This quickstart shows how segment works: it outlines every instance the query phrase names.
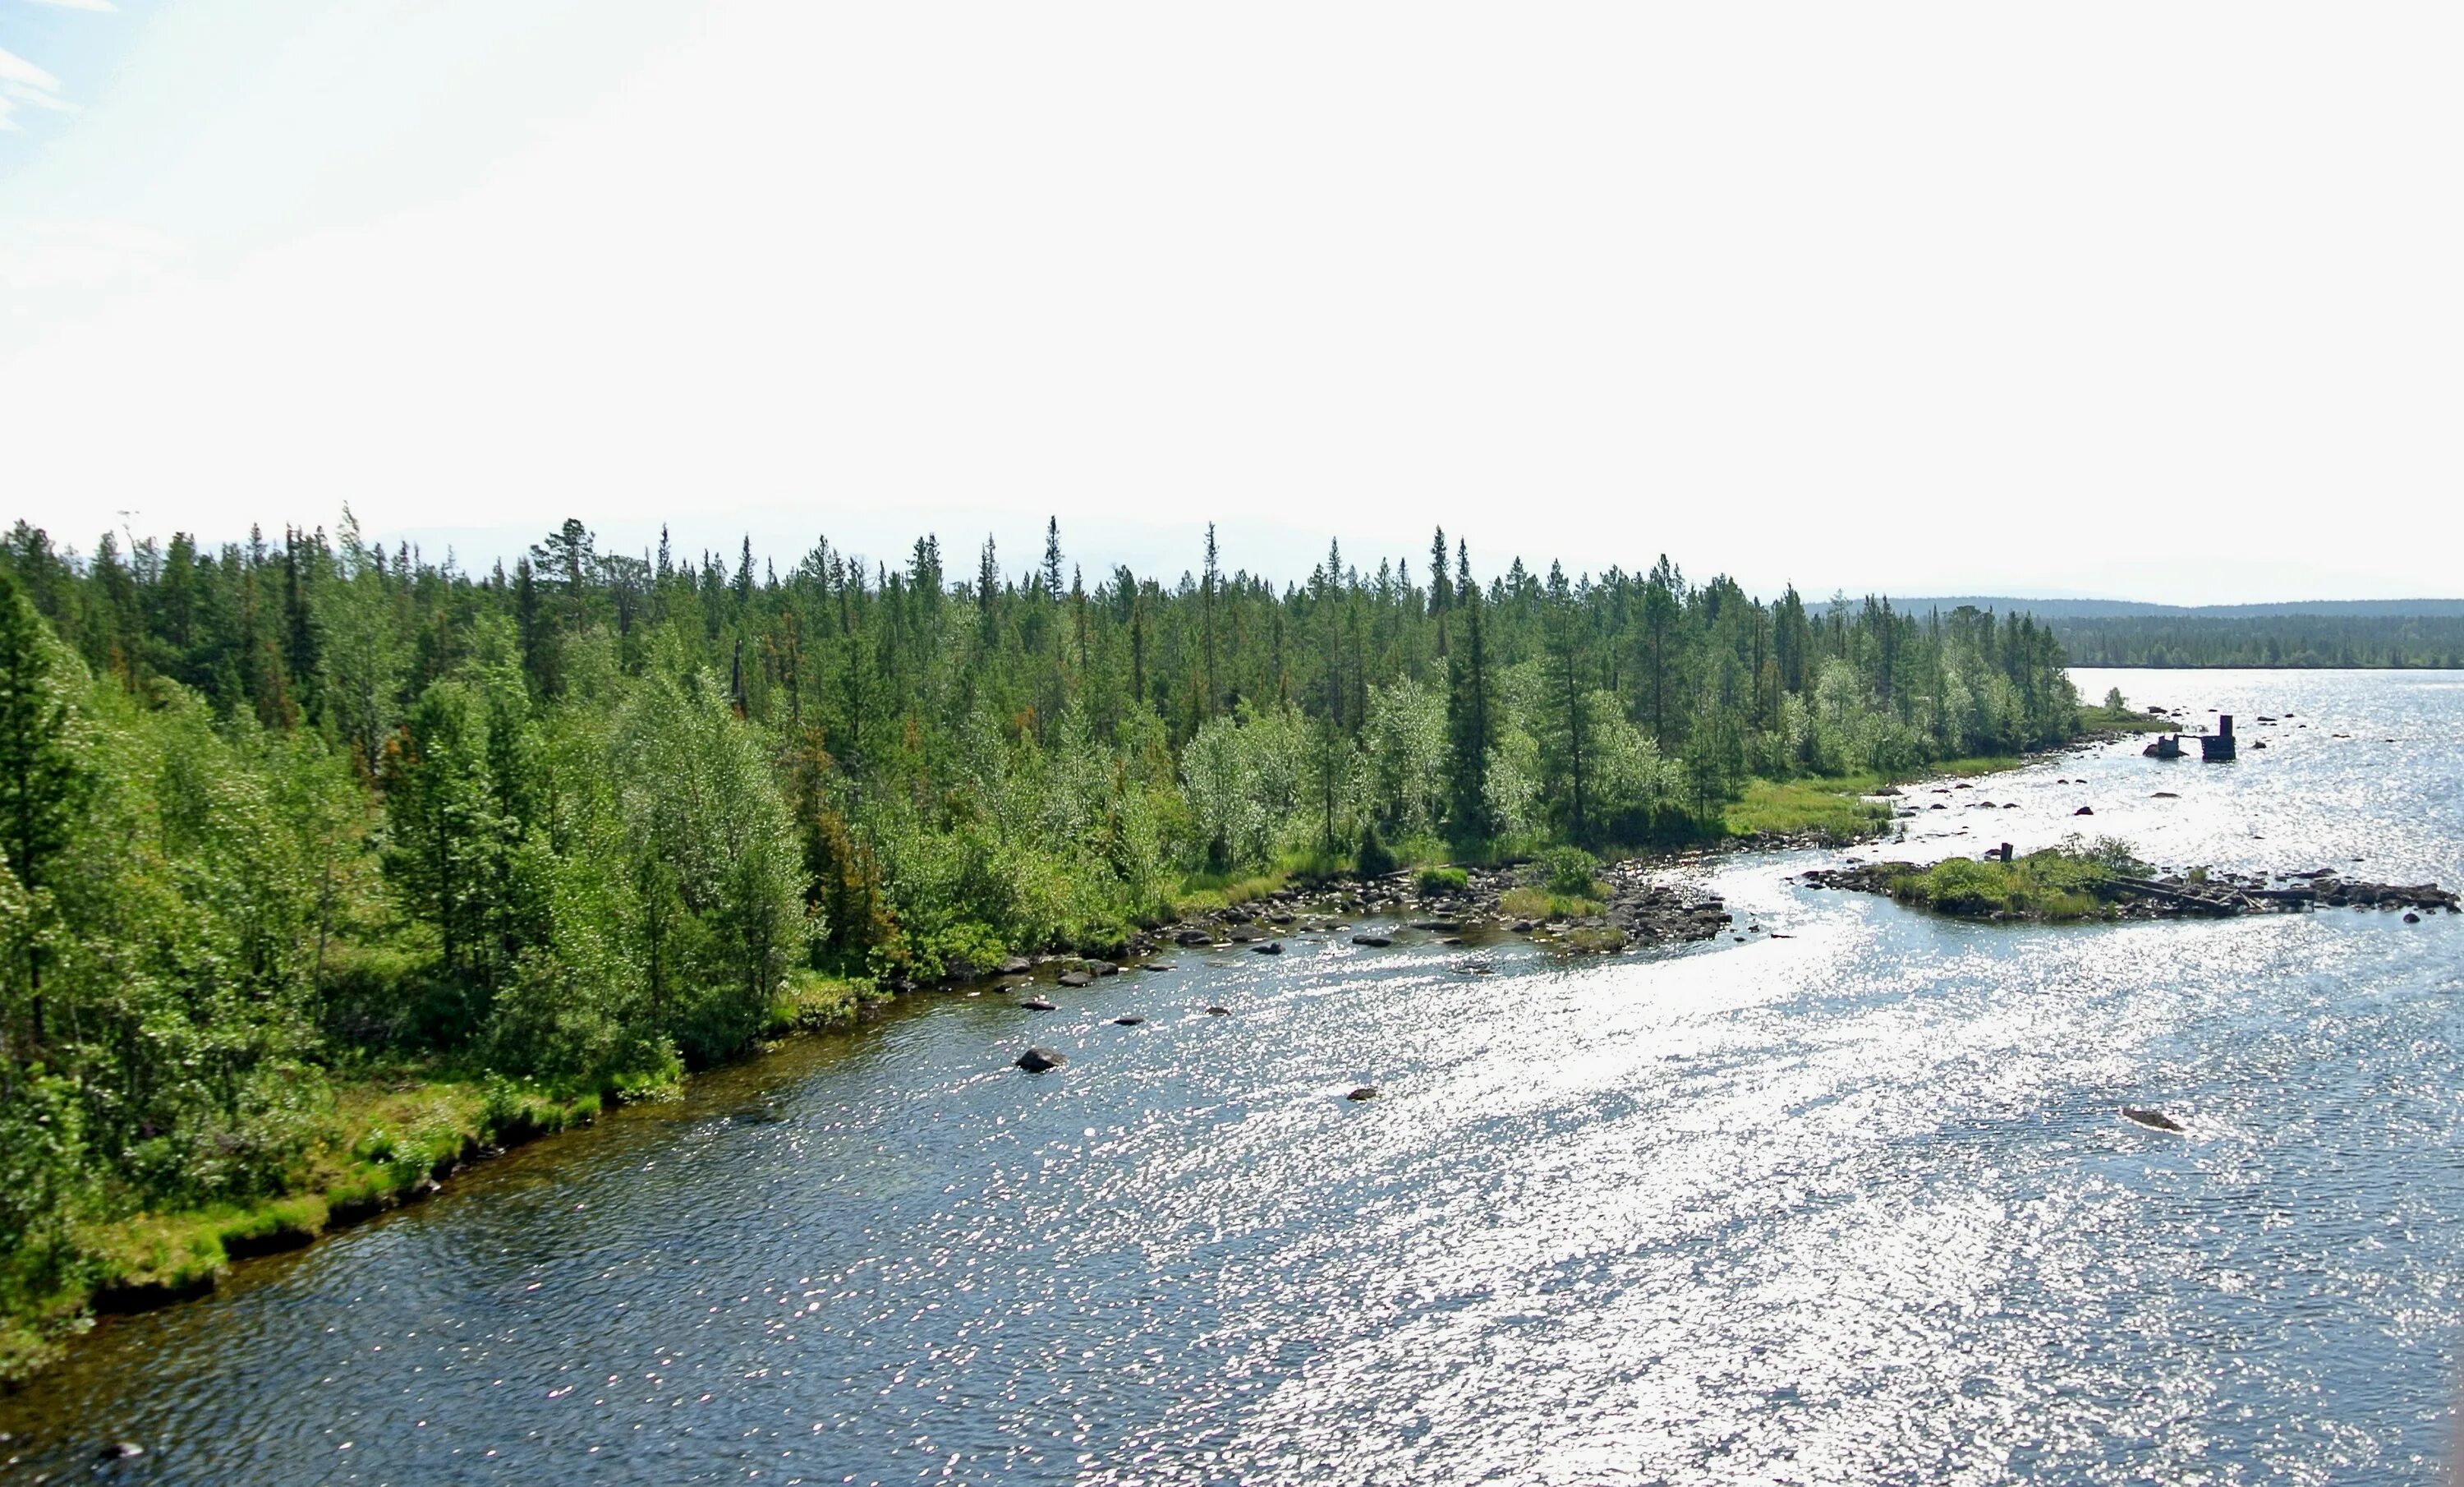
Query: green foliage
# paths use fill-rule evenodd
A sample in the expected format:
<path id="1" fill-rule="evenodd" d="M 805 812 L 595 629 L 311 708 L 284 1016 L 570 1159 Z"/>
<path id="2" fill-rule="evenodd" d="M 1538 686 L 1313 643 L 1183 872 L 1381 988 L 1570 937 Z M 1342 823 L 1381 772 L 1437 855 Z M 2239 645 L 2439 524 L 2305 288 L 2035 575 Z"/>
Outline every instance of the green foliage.
<path id="1" fill-rule="evenodd" d="M 1416 877 L 1416 885 L 1421 892 L 1442 892 L 1463 890 L 1468 886 L 1468 873 L 1463 868 L 1440 866 L 1422 869 Z"/>
<path id="2" fill-rule="evenodd" d="M 1673 566 L 1475 576 L 1466 544 L 1437 540 L 1426 573 L 1328 558 L 1298 587 L 1225 566 L 1210 536 L 1198 573 L 1173 584 L 1121 570 L 1084 579 L 1049 527 L 1038 565 L 1007 574 L 993 544 L 956 564 L 927 536 L 896 566 L 861 563 L 824 540 L 772 576 L 752 552 L 611 554 L 575 519 L 484 574 L 370 541 L 346 512 L 336 533 L 290 531 L 210 548 L 187 534 L 68 553 L 21 522 L 0 547 L 0 1314 L 47 1318 L 87 1276 L 168 1285 L 313 1225 L 293 1195 L 356 1212 L 402 1194 L 470 1142 L 559 1127 L 611 1092 L 651 1093 L 764 1035 L 850 1017 L 873 986 L 982 968 L 1019 950 L 1111 948 L 1171 911 L 1240 901 L 1297 879 L 1411 867 L 1433 891 L 1465 882 L 1442 863 L 1691 839 L 1780 811 L 1760 780 L 1910 770 L 1963 754 L 2010 753 L 2068 735 L 2079 717 L 2053 635 L 2022 615 L 1897 613 L 1886 601 L 1755 600 L 1726 577 L 1694 584 Z M 1590 868 L 1571 866 L 1543 893 L 1553 915 L 1592 902 Z M 370 1095 L 377 1068 L 433 1097 Z"/>
<path id="3" fill-rule="evenodd" d="M 2453 601 L 2417 601 L 2420 612 L 2402 612 L 2408 602 L 2383 602 L 2380 612 L 2333 612 L 2321 609 L 2266 614 L 2188 613 L 2059 616 L 2047 623 L 2076 665 L 2103 667 L 2357 668 L 2464 668 L 2464 613 L 2458 613 Z"/>
<path id="4" fill-rule="evenodd" d="M 1539 864 L 1543 888 L 1552 895 L 1596 899 L 1603 895 L 1595 877 L 1599 860 L 1579 847 L 1566 846 L 1552 849 L 1541 855 Z"/>
<path id="5" fill-rule="evenodd" d="M 1382 877 L 1395 871 L 1397 865 L 1397 855 L 1386 845 L 1373 821 L 1363 826 L 1354 855 L 1354 872 L 1363 878 Z"/>
<path id="6" fill-rule="evenodd" d="M 1888 805 L 1862 797 L 1881 786 L 1878 778 L 1868 777 L 1797 779 L 1784 782 L 1757 779 L 1748 784 L 1740 799 L 1724 808 L 1724 830 L 1731 836 L 1788 835 L 1815 832 L 1846 842 L 1873 833 L 1892 817 Z"/>
<path id="7" fill-rule="evenodd" d="M 2125 845 L 2103 838 L 2091 847 L 2073 837 L 2061 845 L 2009 861 L 1956 858 L 1901 876 L 1892 884 L 1892 895 L 1902 901 L 1963 917 L 2001 917 L 2061 921 L 2106 917 L 2111 911 L 2099 894 L 2116 875 L 2144 871 Z"/>

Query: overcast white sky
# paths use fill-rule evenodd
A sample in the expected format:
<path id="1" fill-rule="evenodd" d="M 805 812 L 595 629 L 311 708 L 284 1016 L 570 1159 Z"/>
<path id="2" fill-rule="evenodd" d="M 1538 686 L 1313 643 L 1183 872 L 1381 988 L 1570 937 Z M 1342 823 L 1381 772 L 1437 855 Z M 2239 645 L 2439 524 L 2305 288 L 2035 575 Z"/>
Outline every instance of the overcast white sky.
<path id="1" fill-rule="evenodd" d="M 231 538 L 252 522 L 331 525 L 347 500 L 369 530 L 493 558 L 573 513 L 632 547 L 671 522 L 678 544 L 798 553 L 815 534 L 888 556 L 925 527 L 970 554 L 989 529 L 1023 563 L 1056 512 L 1073 559 L 1185 568 L 1212 518 L 1233 563 L 1297 578 L 1335 536 L 1353 559 L 1425 553 L 1432 524 L 1467 536 L 1484 571 L 1509 557 L 1731 570 L 1751 586 L 2221 601 L 2464 593 L 2464 12 L 2450 5 L 1458 5 L 855 4 L 781 0 L 0 0 L 0 479 L 8 508 L 84 548 L 104 526 Z"/>

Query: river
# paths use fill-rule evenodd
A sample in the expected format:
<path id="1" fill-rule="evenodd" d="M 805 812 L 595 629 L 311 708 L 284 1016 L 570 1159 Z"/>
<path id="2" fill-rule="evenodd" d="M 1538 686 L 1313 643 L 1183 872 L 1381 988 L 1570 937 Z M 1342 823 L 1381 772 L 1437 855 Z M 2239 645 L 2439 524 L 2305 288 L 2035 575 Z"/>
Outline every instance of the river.
<path id="1" fill-rule="evenodd" d="M 995 995 L 914 998 L 884 1018 L 699 1080 L 682 1102 L 638 1108 L 467 1172 L 437 1198 L 293 1254 L 247 1263 L 209 1300 L 102 1324 L 62 1366 L 0 1407 L 24 1460 L 0 1482 L 85 1475 L 100 1441 L 135 1439 L 147 1454 L 97 1475 L 160 1482 L 1361 1483 L 2434 1481 L 2453 1437 L 2464 1276 L 2464 918 L 2353 912 L 2068 927 L 1960 924 L 1789 880 L 1837 854 L 1727 855 L 1701 871 L 1756 936 L 1661 954 L 1563 963 L 1514 941 L 1481 949 L 1492 975 L 1419 935 L 1381 951 L 1304 936 L 1281 957 L 1195 953 L 1024 1011 Z M 2238 713 L 2246 749 L 2234 765 L 2144 760 L 2136 741 L 2097 745 L 1939 796 L 1912 787 L 1909 856 L 2044 844 L 2080 828 L 2131 840 L 2152 860 L 2464 883 L 2464 673 L 2079 673 L 2082 692 Z M 2178 1114 L 2179 1137 L 2120 1121 L 2123 1102 Z M 1010 1067 L 1030 1040 L 1069 1055 L 1053 1074 Z"/>

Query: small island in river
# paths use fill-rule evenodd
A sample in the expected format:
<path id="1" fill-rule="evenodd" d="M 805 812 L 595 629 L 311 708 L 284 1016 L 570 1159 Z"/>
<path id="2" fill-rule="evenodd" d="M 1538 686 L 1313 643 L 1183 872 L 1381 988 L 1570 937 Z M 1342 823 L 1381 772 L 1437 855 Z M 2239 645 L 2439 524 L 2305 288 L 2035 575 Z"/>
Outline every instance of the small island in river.
<path id="1" fill-rule="evenodd" d="M 2346 879 L 2331 868 L 2278 876 L 2220 874 L 2205 867 L 2160 877 L 2120 843 L 2074 841 L 2019 856 L 2006 847 L 1980 859 L 1954 857 L 1928 866 L 1905 861 L 1884 861 L 1806 871 L 1798 879 L 1804 886 L 1884 894 L 1900 902 L 1958 918 L 2001 921 L 2071 921 L 2099 920 L 2216 917 L 2299 911 L 2316 907 L 2355 907 L 2405 912 L 2409 922 L 2425 912 L 2459 912 L 2459 895 L 2435 883 L 2403 885 Z"/>

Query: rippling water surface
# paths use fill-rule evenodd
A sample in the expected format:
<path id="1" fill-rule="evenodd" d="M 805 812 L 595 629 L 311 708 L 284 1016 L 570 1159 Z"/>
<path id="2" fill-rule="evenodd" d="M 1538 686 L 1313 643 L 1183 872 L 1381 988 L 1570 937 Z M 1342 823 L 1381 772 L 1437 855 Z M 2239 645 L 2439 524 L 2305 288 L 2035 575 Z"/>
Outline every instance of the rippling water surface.
<path id="1" fill-rule="evenodd" d="M 1958 925 L 1788 880 L 1831 855 L 1730 856 L 1707 870 L 1739 917 L 1789 937 L 1571 965 L 1504 943 L 1483 978 L 1426 942 L 1378 951 L 1302 938 L 1282 957 L 1185 955 L 1171 972 L 1122 975 L 1035 1015 L 993 996 L 937 998 L 700 1083 L 683 1104 L 636 1110 L 473 1171 L 429 1204 L 241 1271 L 211 1300 L 102 1326 L 67 1365 L 0 1409 L 33 1452 L 4 1481 L 86 1465 L 98 1441 L 133 1437 L 149 1454 L 103 1475 L 170 1482 L 869 1482 L 2431 1481 L 2453 1436 L 2464 1206 L 2458 1073 L 2464 920 L 2360 913 L 2068 928 Z M 2082 692 L 2235 712 L 2254 748 L 2236 765 L 2158 764 L 2119 744 L 1979 781 L 1911 821 L 1903 856 L 2045 844 L 2079 827 L 2129 838 L 2156 860 L 2464 882 L 2464 674 L 2079 673 Z M 2187 1138 L 2121 1123 L 2122 1102 L 2177 1112 Z M 1029 1038 L 1070 1055 L 1053 1075 L 1008 1067 Z M 775 1124 L 728 1118 L 753 1099 L 776 1101 Z"/>

